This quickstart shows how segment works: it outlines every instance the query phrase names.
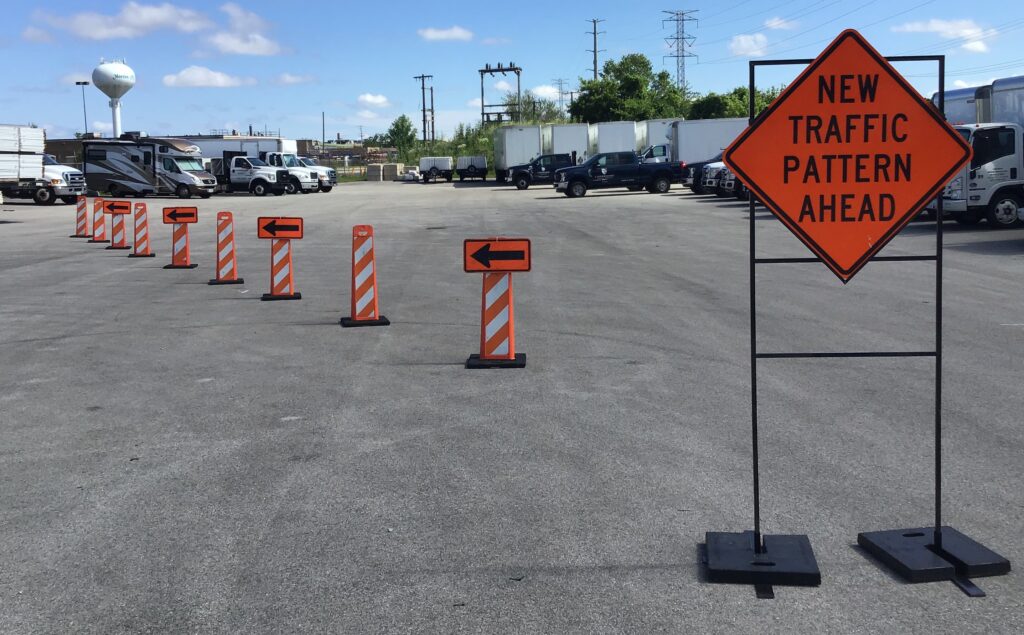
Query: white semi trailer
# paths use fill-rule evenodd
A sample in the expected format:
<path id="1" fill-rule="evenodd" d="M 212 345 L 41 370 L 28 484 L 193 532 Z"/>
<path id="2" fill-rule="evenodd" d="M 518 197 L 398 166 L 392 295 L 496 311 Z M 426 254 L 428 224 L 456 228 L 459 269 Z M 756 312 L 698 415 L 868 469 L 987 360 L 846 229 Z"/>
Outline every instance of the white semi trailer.
<path id="1" fill-rule="evenodd" d="M 583 123 L 576 123 L 572 124 L 555 124 L 543 127 L 542 140 L 543 154 L 568 154 L 573 165 L 582 163 L 595 153 L 597 144 L 596 127 Z"/>
<path id="2" fill-rule="evenodd" d="M 617 121 L 596 123 L 597 153 L 624 152 L 635 152 L 641 150 L 643 145 L 636 122 L 630 121 Z"/>
<path id="3" fill-rule="evenodd" d="M 542 154 L 542 134 L 540 126 L 504 126 L 497 129 L 494 134 L 494 152 L 495 178 L 498 183 L 505 182 L 509 168 L 530 163 L 533 159 Z"/>
<path id="4" fill-rule="evenodd" d="M 748 122 L 747 118 L 724 118 L 720 119 L 689 120 L 672 123 L 671 141 L 672 161 L 689 164 L 706 161 L 721 153 L 741 133 L 747 128 Z"/>

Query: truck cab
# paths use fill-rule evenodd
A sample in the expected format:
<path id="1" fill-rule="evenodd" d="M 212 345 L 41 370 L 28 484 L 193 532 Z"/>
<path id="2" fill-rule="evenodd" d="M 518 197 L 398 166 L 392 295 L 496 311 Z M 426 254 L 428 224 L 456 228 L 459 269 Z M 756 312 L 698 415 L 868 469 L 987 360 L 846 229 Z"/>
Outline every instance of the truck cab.
<path id="1" fill-rule="evenodd" d="M 524 190 L 533 184 L 552 184 L 556 170 L 574 165 L 570 154 L 547 154 L 539 156 L 527 164 L 514 166 L 508 169 L 508 181 L 516 185 L 517 189 Z"/>
<path id="2" fill-rule="evenodd" d="M 307 157 L 297 157 L 302 166 L 308 168 L 317 174 L 319 181 L 319 191 L 326 193 L 331 191 L 334 186 L 337 185 L 337 178 L 336 171 L 329 167 L 320 165 L 316 159 Z"/>
<path id="3" fill-rule="evenodd" d="M 943 207 L 958 223 L 970 225 L 985 219 L 990 226 L 996 228 L 1009 228 L 1017 226 L 1024 222 L 1024 128 L 1014 123 L 987 123 L 981 124 L 954 126 L 973 148 L 973 156 L 970 163 L 945 188 L 942 195 Z"/>
<path id="4" fill-rule="evenodd" d="M 278 152 L 260 152 L 258 158 L 270 166 L 287 170 L 290 176 L 285 184 L 286 192 L 290 194 L 320 191 L 320 179 L 318 173 L 303 165 L 295 154 Z"/>

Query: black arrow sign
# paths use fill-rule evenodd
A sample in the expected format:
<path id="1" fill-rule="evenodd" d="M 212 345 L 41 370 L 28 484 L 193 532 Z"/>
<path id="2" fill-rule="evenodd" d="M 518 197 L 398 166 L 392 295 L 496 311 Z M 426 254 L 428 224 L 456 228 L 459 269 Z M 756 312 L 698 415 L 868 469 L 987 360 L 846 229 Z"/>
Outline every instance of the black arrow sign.
<path id="1" fill-rule="evenodd" d="M 175 210 L 170 212 L 166 216 L 172 220 L 176 222 L 180 219 L 185 220 L 196 219 L 196 211 L 181 211 Z"/>
<path id="2" fill-rule="evenodd" d="M 499 251 L 491 251 L 491 243 L 486 243 L 470 256 L 485 267 L 490 267 L 491 261 L 520 261 L 525 259 L 525 252 L 521 250 Z"/>
<path id="3" fill-rule="evenodd" d="M 300 225 L 296 224 L 291 224 L 277 223 L 277 219 L 272 219 L 270 222 L 263 225 L 263 229 L 272 235 L 276 235 L 278 230 L 285 232 L 292 231 L 296 232 L 300 230 Z"/>

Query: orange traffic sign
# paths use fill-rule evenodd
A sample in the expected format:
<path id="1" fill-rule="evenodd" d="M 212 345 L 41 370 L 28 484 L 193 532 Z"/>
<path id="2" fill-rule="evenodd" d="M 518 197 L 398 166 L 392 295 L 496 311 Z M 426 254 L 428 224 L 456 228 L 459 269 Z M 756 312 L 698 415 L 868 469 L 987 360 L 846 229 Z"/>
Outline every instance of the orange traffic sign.
<path id="1" fill-rule="evenodd" d="M 464 272 L 523 272 L 530 271 L 531 265 L 531 259 L 530 240 L 525 238 L 493 238 L 489 239 L 465 239 L 464 244 Z"/>
<path id="2" fill-rule="evenodd" d="M 197 208 L 193 207 L 169 207 L 163 209 L 163 224 L 197 223 L 198 219 L 198 215 Z"/>
<path id="3" fill-rule="evenodd" d="M 102 201 L 103 207 L 103 213 L 109 214 L 120 215 L 131 213 L 131 205 L 130 201 L 124 200 L 109 200 L 105 199 Z"/>
<path id="4" fill-rule="evenodd" d="M 724 153 L 723 160 L 760 200 L 845 283 L 875 255 L 930 201 L 971 157 L 971 148 L 947 122 L 857 31 L 848 30 L 841 33 Z"/>
<path id="5" fill-rule="evenodd" d="M 303 219 L 299 217 L 260 217 L 258 220 L 258 238 L 265 239 L 299 239 L 303 238 Z"/>

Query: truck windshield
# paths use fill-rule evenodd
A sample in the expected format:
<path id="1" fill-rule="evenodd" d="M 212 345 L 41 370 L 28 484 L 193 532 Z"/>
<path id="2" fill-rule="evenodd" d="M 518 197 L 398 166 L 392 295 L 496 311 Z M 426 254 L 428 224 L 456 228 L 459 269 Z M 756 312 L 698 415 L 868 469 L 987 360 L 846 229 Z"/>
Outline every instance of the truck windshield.
<path id="1" fill-rule="evenodd" d="M 307 167 L 315 167 L 320 165 L 316 159 L 309 158 L 302 158 L 301 161 L 302 164 Z"/>
<path id="2" fill-rule="evenodd" d="M 184 172 L 189 171 L 202 171 L 204 168 L 201 161 L 199 159 L 191 158 L 176 158 L 175 160 L 180 169 Z"/>
<path id="3" fill-rule="evenodd" d="M 283 154 L 282 157 L 284 166 L 289 168 L 296 167 L 302 167 L 297 158 L 296 155 L 290 154 Z"/>
<path id="4" fill-rule="evenodd" d="M 247 159 L 253 167 L 267 167 L 266 163 L 260 159 L 253 157 L 248 157 Z"/>
<path id="5" fill-rule="evenodd" d="M 52 155 L 47 154 L 43 156 L 43 165 L 51 166 L 56 165 L 60 165 Z"/>

